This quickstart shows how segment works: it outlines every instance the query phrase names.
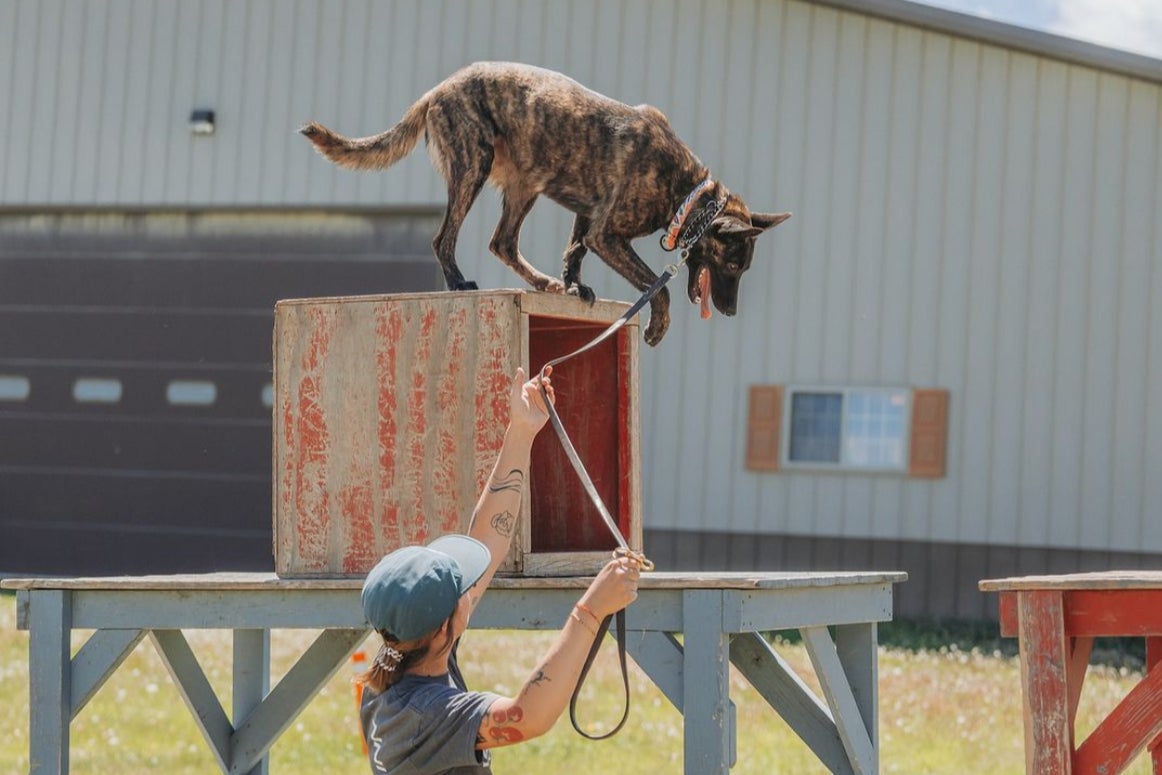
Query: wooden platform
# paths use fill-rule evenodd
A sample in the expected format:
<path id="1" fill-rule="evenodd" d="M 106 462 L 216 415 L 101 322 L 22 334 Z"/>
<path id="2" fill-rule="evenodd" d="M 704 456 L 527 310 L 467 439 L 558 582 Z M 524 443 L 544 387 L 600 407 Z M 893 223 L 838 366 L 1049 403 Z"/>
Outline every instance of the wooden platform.
<path id="1" fill-rule="evenodd" d="M 999 593 L 1001 635 L 1019 638 L 1025 737 L 1026 771 L 1030 775 L 1074 775 L 1121 772 L 1140 754 L 1148 750 L 1154 773 L 1162 775 L 1162 571 L 1110 571 L 1104 572 L 1006 578 L 980 581 L 980 590 Z M 1145 637 L 1147 674 L 1084 740 L 1075 739 L 1075 719 L 1095 637 Z"/>
<path id="2" fill-rule="evenodd" d="M 69 771 L 69 723 L 140 641 L 149 638 L 161 656 L 223 772 L 265 775 L 268 749 L 370 632 L 359 602 L 360 579 L 288 579 L 269 574 L 212 573 L 174 576 L 4 580 L 0 586 L 17 592 L 18 626 L 30 632 L 31 759 L 33 775 L 58 774 Z M 689 775 L 726 775 L 737 758 L 734 707 L 730 699 L 730 668 L 733 664 L 833 773 L 878 773 L 877 622 L 891 620 L 893 585 L 907 579 L 904 573 L 653 573 L 643 575 L 637 601 L 627 609 L 627 648 L 631 657 L 684 716 L 684 771 Z M 471 627 L 528 630 L 559 630 L 589 579 L 585 577 L 496 579 L 474 613 Z M 233 712 L 228 716 L 183 634 L 185 629 L 229 629 L 234 631 Z M 271 629 L 321 629 L 317 639 L 273 688 L 269 682 Z M 800 631 L 824 696 L 816 696 L 759 633 L 789 629 Z M 89 640 L 73 655 L 71 644 L 73 630 L 93 630 Z"/>

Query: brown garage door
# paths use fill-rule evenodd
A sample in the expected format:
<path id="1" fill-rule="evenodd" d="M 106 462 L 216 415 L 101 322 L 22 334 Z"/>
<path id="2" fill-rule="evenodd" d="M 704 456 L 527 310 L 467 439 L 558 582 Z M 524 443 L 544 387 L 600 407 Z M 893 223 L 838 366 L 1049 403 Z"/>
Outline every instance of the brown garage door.
<path id="1" fill-rule="evenodd" d="M 429 245 L 439 221 L 435 215 L 202 214 L 0 216 L 0 574 L 88 574 L 271 569 L 270 406 L 272 309 L 278 298 L 430 290 L 442 287 Z"/>

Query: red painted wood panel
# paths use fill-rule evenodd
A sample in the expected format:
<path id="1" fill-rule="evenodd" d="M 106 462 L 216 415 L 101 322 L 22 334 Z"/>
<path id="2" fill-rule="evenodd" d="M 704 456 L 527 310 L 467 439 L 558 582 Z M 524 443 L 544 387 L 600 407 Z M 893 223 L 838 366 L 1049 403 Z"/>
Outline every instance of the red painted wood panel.
<path id="1" fill-rule="evenodd" d="M 1118 636 L 1125 637 L 1152 635 L 1162 635 L 1162 604 L 1157 590 L 1142 589 L 1072 590 L 1066 594 L 1066 631 L 1072 635 Z"/>
<path id="2" fill-rule="evenodd" d="M 618 522 L 623 534 L 628 534 L 628 525 L 621 512 L 623 489 L 619 464 L 624 459 L 621 430 L 626 393 L 619 383 L 621 374 L 616 336 L 555 368 L 553 378 L 559 416 L 606 507 Z M 530 472 L 532 507 L 532 552 L 553 552 L 588 550 L 612 550 L 617 546 L 552 429 L 547 427 L 534 442 Z M 529 358 L 532 371 L 537 373 L 547 361 L 567 354 L 587 344 L 605 329 L 604 325 L 554 318 L 529 316 Z"/>
<path id="3" fill-rule="evenodd" d="M 1004 592 L 999 594 L 999 617 L 1000 633 L 1002 637 L 1019 637 L 1019 626 L 1017 608 L 1017 592 Z"/>

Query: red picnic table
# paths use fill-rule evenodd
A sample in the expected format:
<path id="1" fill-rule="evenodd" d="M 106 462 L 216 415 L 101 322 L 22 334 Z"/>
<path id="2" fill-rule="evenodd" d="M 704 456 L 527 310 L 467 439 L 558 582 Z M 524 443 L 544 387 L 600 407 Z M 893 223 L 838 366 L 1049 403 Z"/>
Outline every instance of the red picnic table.
<path id="1" fill-rule="evenodd" d="M 1155 775 L 1162 775 L 1162 571 L 1112 571 L 1048 576 L 1029 576 L 980 581 L 980 590 L 1000 593 L 1000 624 L 1002 637 L 1019 637 L 1027 775 L 1114 775 L 1123 771 L 1142 750 L 1149 749 Z M 1094 637 L 1145 637 L 1147 663 L 1144 677 L 1080 744 L 1075 740 L 1074 723 Z"/>

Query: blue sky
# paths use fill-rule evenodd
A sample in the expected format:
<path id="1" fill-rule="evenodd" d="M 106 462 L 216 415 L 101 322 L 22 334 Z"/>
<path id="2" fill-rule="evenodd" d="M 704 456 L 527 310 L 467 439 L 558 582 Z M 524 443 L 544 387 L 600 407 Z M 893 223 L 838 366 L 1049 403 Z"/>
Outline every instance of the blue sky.
<path id="1" fill-rule="evenodd" d="M 1049 32 L 1162 59 L 1162 0 L 921 0 L 928 4 Z"/>

